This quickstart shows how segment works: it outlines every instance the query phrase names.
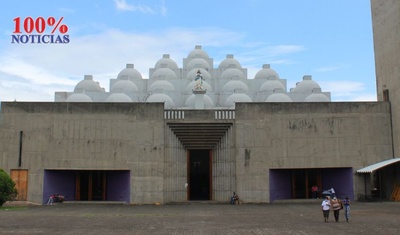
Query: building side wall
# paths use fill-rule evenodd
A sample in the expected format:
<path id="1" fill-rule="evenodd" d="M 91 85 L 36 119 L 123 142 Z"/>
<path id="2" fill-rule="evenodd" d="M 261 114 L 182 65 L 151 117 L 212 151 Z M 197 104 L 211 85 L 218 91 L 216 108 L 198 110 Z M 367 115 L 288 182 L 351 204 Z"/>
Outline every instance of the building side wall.
<path id="1" fill-rule="evenodd" d="M 269 202 L 269 169 L 276 169 L 339 168 L 344 167 L 353 169 L 355 193 L 363 193 L 364 188 L 363 177 L 356 174 L 356 170 L 366 166 L 392 157 L 389 104 L 385 102 L 372 102 L 370 103 L 241 103 L 236 103 L 236 166 L 237 190 L 243 200 L 254 202 Z"/>
<path id="2" fill-rule="evenodd" d="M 389 97 L 392 107 L 393 132 L 394 138 L 394 154 L 396 157 L 400 156 L 400 122 L 397 121 L 400 117 L 400 65 L 400 1 L 394 0 L 380 1 L 382 0 L 371 0 L 372 20 L 374 45 L 377 88 L 378 101 L 383 101 L 383 90 L 389 90 Z"/>
<path id="3" fill-rule="evenodd" d="M 33 103 L 7 102 L 2 104 L 0 132 L 0 167 L 8 171 L 20 168 L 29 170 L 28 195 L 28 201 L 42 203 L 44 169 L 121 170 L 129 170 L 131 179 L 131 192 L 130 199 L 131 203 L 150 203 L 163 201 L 163 175 L 164 137 L 163 104 L 127 104 L 115 103 L 111 104 L 87 103 Z M 23 132 L 22 141 L 21 167 L 18 166 L 19 146 L 20 141 L 19 134 L 21 130 Z"/>

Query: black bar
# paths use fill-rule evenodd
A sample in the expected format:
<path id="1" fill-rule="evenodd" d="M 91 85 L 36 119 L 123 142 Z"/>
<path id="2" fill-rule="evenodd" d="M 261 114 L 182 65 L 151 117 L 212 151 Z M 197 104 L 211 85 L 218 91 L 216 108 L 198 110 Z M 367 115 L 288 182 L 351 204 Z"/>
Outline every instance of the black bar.
<path id="1" fill-rule="evenodd" d="M 20 131 L 20 135 L 19 148 L 19 158 L 18 167 L 21 167 L 22 163 L 22 145 L 23 131 Z"/>

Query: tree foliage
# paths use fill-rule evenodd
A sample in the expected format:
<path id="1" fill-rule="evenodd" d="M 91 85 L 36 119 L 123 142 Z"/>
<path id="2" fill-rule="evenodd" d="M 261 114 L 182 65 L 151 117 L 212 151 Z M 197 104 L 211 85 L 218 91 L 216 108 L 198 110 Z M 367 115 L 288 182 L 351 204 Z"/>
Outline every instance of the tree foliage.
<path id="1" fill-rule="evenodd" d="M 9 175 L 2 169 L 0 169 L 0 206 L 1 206 L 6 202 L 14 199 L 17 195 L 17 191 L 15 187 L 15 184 Z"/>

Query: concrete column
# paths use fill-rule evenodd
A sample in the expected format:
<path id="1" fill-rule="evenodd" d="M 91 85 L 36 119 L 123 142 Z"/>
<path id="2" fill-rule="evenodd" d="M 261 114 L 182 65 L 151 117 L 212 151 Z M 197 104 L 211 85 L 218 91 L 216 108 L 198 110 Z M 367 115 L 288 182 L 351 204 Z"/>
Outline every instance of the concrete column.
<path id="1" fill-rule="evenodd" d="M 193 94 L 195 94 L 195 109 L 203 109 L 205 108 L 204 99 L 204 95 L 206 92 L 206 90 L 198 89 L 199 90 L 195 89 L 197 90 L 193 90 Z"/>

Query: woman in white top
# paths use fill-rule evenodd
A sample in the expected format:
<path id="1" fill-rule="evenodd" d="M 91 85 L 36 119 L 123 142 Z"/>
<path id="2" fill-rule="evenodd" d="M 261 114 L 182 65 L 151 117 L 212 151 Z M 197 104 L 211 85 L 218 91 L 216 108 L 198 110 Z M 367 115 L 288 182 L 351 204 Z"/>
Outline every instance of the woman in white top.
<path id="1" fill-rule="evenodd" d="M 321 205 L 323 214 L 325 221 L 326 222 L 330 222 L 328 221 L 329 219 L 329 214 L 331 205 L 330 202 L 330 197 L 328 196 L 327 195 L 324 201 L 323 201 Z"/>

